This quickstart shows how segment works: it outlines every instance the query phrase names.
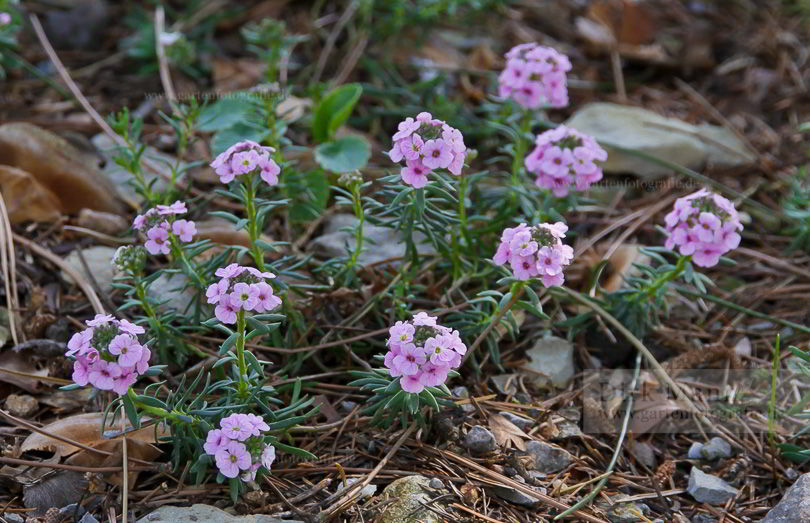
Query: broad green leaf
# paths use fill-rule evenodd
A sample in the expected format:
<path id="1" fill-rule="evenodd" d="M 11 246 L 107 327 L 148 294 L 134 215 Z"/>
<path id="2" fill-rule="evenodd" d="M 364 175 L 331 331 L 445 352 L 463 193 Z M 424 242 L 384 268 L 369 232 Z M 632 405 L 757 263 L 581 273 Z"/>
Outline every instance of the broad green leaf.
<path id="1" fill-rule="evenodd" d="M 240 141 L 249 140 L 259 143 L 263 140 L 270 134 L 270 130 L 255 123 L 240 121 L 232 125 L 217 132 L 211 141 L 212 153 L 216 156 L 223 152 L 232 145 Z"/>
<path id="2" fill-rule="evenodd" d="M 229 97 L 220 99 L 214 103 L 203 108 L 198 119 L 197 129 L 201 131 L 221 131 L 238 123 L 247 120 L 255 119 L 256 111 L 256 102 L 247 97 Z"/>
<path id="3" fill-rule="evenodd" d="M 337 130 L 348 118 L 354 106 L 362 95 L 362 87 L 358 84 L 347 84 L 334 89 L 324 96 L 316 108 L 313 121 L 313 136 L 316 142 L 321 143 L 333 138 Z"/>
<path id="4" fill-rule="evenodd" d="M 285 195 L 289 200 L 289 219 L 294 222 L 307 222 L 319 217 L 326 208 L 329 196 L 330 186 L 326 173 L 320 169 L 304 172 L 288 169 L 283 175 Z"/>
<path id="5" fill-rule="evenodd" d="M 315 152 L 315 158 L 320 166 L 329 171 L 337 173 L 343 173 L 361 169 L 366 166 L 371 154 L 370 144 L 363 138 L 355 136 L 348 136 L 336 140 L 324 143 L 316 147 Z"/>

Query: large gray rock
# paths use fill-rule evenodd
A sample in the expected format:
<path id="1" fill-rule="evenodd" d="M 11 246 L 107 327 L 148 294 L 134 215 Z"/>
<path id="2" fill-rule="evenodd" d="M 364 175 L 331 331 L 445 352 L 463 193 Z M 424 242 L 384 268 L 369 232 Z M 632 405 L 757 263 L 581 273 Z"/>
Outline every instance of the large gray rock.
<path id="1" fill-rule="evenodd" d="M 762 523 L 802 523 L 810 521 L 810 473 L 806 473 L 801 476 L 794 483 L 785 493 L 779 503 L 770 510 L 762 521 Z"/>
<path id="2" fill-rule="evenodd" d="M 738 490 L 731 486 L 720 478 L 703 472 L 698 467 L 693 467 L 690 473 L 687 491 L 696 501 L 713 505 L 723 505 L 738 494 Z"/>
<path id="3" fill-rule="evenodd" d="M 530 360 L 519 369 L 527 376 L 529 381 L 538 387 L 565 387 L 575 373 L 574 358 L 574 347 L 572 343 L 562 338 L 556 337 L 547 337 L 538 340 L 532 349 L 526 352 Z"/>
<path id="4" fill-rule="evenodd" d="M 382 505 L 384 508 L 378 519 L 379 523 L 438 523 L 442 521 L 440 517 L 426 506 L 431 499 L 437 496 L 437 491 L 430 486 L 430 479 L 421 475 L 414 475 L 397 479 L 385 488 L 381 496 L 386 503 Z"/>
<path id="5" fill-rule="evenodd" d="M 114 268 L 111 261 L 116 249 L 105 246 L 94 246 L 81 250 L 81 255 L 86 262 L 89 272 L 93 279 L 97 282 L 102 293 L 106 294 L 110 294 L 113 289 Z M 90 277 L 82 264 L 78 250 L 74 250 L 63 260 L 69 265 L 78 273 L 84 276 L 90 281 Z M 63 273 L 63 278 L 69 283 L 75 283 L 69 276 Z"/>
<path id="6" fill-rule="evenodd" d="M 537 498 L 529 495 L 518 489 L 509 486 L 502 485 L 491 488 L 491 491 L 500 498 L 515 504 L 528 507 L 537 507 L 544 503 Z M 545 495 L 547 491 L 545 488 L 529 487 Z M 515 480 L 522 479 L 520 476 L 515 476 Z"/>
<path id="7" fill-rule="evenodd" d="M 566 125 L 600 140 L 625 148 L 637 150 L 694 169 L 700 169 L 708 165 L 727 167 L 751 164 L 757 158 L 740 140 L 735 134 L 725 128 L 706 124 L 696 126 L 677 119 L 664 117 L 654 112 L 640 108 L 608 103 L 592 103 L 581 108 L 567 121 Z M 649 178 L 670 174 L 673 170 L 605 145 L 609 159 L 602 164 L 604 172 L 617 173 L 630 173 Z"/>
<path id="8" fill-rule="evenodd" d="M 255 515 L 235 516 L 213 506 L 202 504 L 196 504 L 189 507 L 163 506 L 139 519 L 136 523 L 199 523 L 203 522 L 208 523 L 303 523 L 297 520 L 283 520 L 266 515 Z"/>
<path id="9" fill-rule="evenodd" d="M 190 306 L 194 296 L 194 291 L 193 287 L 183 288 L 188 279 L 184 274 L 176 273 L 164 273 L 152 282 L 148 289 L 149 296 L 153 298 L 156 302 L 162 303 L 161 308 L 166 309 L 173 309 L 180 313 L 191 312 Z"/>
<path id="10" fill-rule="evenodd" d="M 355 233 L 340 230 L 346 227 L 355 227 L 359 221 L 355 216 L 347 214 L 339 214 L 331 217 L 326 220 L 323 234 L 312 241 L 310 250 L 321 258 L 336 258 L 348 256 L 347 247 L 352 251 L 356 248 Z M 400 258 L 405 256 L 406 250 L 405 238 L 402 233 L 390 228 L 372 225 L 366 222 L 363 227 L 365 239 L 362 252 L 358 258 L 359 265 L 368 265 L 392 258 Z M 422 233 L 415 232 L 413 238 L 419 254 L 426 255 L 435 254 L 436 250 Z M 402 264 L 398 260 L 393 265 Z"/>
<path id="11" fill-rule="evenodd" d="M 464 446 L 474 454 L 482 454 L 494 451 L 497 447 L 497 443 L 494 434 L 484 426 L 476 425 L 471 428 L 465 437 Z"/>
<path id="12" fill-rule="evenodd" d="M 563 448 L 544 442 L 532 440 L 528 442 L 526 446 L 526 453 L 534 459 L 533 470 L 548 474 L 555 473 L 567 467 L 574 461 L 574 457 Z"/>

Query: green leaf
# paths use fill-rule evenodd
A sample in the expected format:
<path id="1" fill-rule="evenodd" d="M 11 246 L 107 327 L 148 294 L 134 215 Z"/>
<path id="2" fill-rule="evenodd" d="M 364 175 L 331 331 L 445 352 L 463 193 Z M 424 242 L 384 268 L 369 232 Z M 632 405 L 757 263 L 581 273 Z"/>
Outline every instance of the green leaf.
<path id="1" fill-rule="evenodd" d="M 137 409 L 130 397 L 126 395 L 121 396 L 125 412 L 131 423 L 134 429 L 140 428 L 140 419 L 138 414 Z"/>
<path id="2" fill-rule="evenodd" d="M 229 97 L 221 99 L 214 103 L 203 108 L 198 118 L 197 129 L 201 131 L 221 131 L 238 123 L 255 117 L 257 107 L 255 102 L 247 97 Z"/>
<path id="3" fill-rule="evenodd" d="M 316 142 L 321 143 L 333 138 L 337 130 L 348 118 L 362 93 L 362 87 L 358 84 L 348 84 L 336 88 L 329 92 L 320 102 L 316 108 L 313 121 L 313 136 Z"/>
<path id="4" fill-rule="evenodd" d="M 364 168 L 369 160 L 371 153 L 370 145 L 365 138 L 354 136 L 347 136 L 333 141 L 323 143 L 316 147 L 315 152 L 315 158 L 320 166 L 329 171 L 337 173 L 344 173 Z"/>
<path id="5" fill-rule="evenodd" d="M 289 168 L 283 175 L 286 197 L 289 198 L 289 219 L 294 222 L 308 222 L 319 217 L 326 208 L 329 197 L 330 185 L 326 173 L 319 169 L 303 173 Z"/>

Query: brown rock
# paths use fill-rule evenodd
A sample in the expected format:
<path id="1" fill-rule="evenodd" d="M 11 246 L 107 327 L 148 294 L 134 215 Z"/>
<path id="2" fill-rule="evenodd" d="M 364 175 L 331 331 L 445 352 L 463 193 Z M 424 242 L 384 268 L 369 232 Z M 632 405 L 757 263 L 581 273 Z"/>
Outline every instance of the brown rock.
<path id="1" fill-rule="evenodd" d="M 37 400 L 32 396 L 25 394 L 20 395 L 16 394 L 11 394 L 6 399 L 5 405 L 7 410 L 13 415 L 23 418 L 28 418 L 36 412 L 39 406 Z"/>
<path id="2" fill-rule="evenodd" d="M 0 191 L 3 196 L 11 223 L 16 224 L 27 221 L 55 222 L 61 217 L 62 203 L 52 191 L 38 182 L 29 172 L 10 166 L 0 165 Z"/>
<path id="3" fill-rule="evenodd" d="M 109 235 L 115 236 L 126 232 L 129 228 L 129 223 L 119 215 L 85 208 L 80 211 L 77 222 L 79 226 Z"/>
<path id="4" fill-rule="evenodd" d="M 115 186 L 94 166 L 87 163 L 81 153 L 66 140 L 48 131 L 28 123 L 19 122 L 0 125 L 0 164 L 17 167 L 30 173 L 40 183 L 51 191 L 61 202 L 63 212 L 74 214 L 85 208 L 106 212 L 120 214 L 125 213 L 125 206 L 120 200 Z"/>

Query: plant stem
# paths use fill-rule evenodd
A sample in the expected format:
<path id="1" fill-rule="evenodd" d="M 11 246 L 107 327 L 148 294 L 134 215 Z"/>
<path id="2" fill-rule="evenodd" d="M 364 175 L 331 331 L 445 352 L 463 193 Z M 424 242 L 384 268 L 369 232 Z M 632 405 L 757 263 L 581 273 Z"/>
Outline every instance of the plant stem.
<path id="1" fill-rule="evenodd" d="M 241 396 L 247 396 L 249 386 L 247 376 L 247 369 L 245 359 L 245 332 L 246 328 L 245 311 L 241 309 L 238 314 L 237 323 L 238 332 L 239 334 L 236 341 L 236 347 L 239 370 L 239 391 Z"/>
<path id="2" fill-rule="evenodd" d="M 460 239 L 464 238 L 464 243 L 468 248 L 470 244 L 467 229 L 467 218 L 465 201 L 468 182 L 468 177 L 462 174 L 459 185 L 459 227 L 458 231 L 453 230 L 452 237 L 453 261 L 453 278 L 456 282 L 461 276 L 461 250 Z"/>
<path id="3" fill-rule="evenodd" d="M 514 202 L 517 203 L 518 193 L 518 188 L 522 186 L 521 174 L 523 169 L 523 163 L 528 145 L 524 137 L 531 130 L 532 118 L 531 112 L 525 111 L 522 116 L 519 134 L 516 141 L 512 166 L 512 185 Z"/>
<path id="4" fill-rule="evenodd" d="M 639 295 L 646 295 L 646 297 L 651 298 L 655 297 L 659 290 L 667 283 L 674 280 L 683 273 L 686 267 L 686 263 L 691 260 L 691 255 L 687 256 L 681 256 L 678 261 L 675 268 L 672 270 L 667 272 L 659 277 L 645 290 L 640 292 Z"/>
<path id="5" fill-rule="evenodd" d="M 361 183 L 353 183 L 351 188 L 354 213 L 358 220 L 358 223 L 355 229 L 355 233 L 356 245 L 350 260 L 347 273 L 350 277 L 354 268 L 356 267 L 358 258 L 362 251 L 364 240 L 364 224 L 365 218 L 360 191 Z"/>
<path id="6" fill-rule="evenodd" d="M 179 411 L 168 411 L 162 408 L 149 405 L 139 400 L 133 389 L 129 388 L 127 395 L 134 405 L 144 412 L 153 416 L 178 422 L 189 423 L 195 423 L 198 421 L 191 416 Z"/>
<path id="7" fill-rule="evenodd" d="M 780 347 L 781 341 L 781 335 L 777 334 L 772 364 L 771 385 L 771 395 L 768 408 L 768 433 L 769 443 L 771 447 L 775 447 L 776 443 L 775 434 L 776 412 L 776 389 L 781 363 Z"/>
<path id="8" fill-rule="evenodd" d="M 509 311 L 515 305 L 522 295 L 528 282 L 526 281 L 519 281 L 514 284 L 511 290 L 512 296 L 510 300 L 505 307 L 501 308 L 491 322 L 487 326 L 483 332 L 479 335 L 468 349 L 462 360 L 462 364 L 467 360 L 474 351 L 486 338 L 493 329 L 500 323 L 503 318 Z"/>
<path id="9" fill-rule="evenodd" d="M 265 271 L 264 257 L 263 252 L 257 243 L 260 235 L 257 211 L 255 203 L 255 199 L 254 174 L 247 174 L 244 181 L 245 193 L 245 204 L 248 221 L 248 230 L 251 246 L 251 252 L 258 269 L 263 272 Z"/>
<path id="10" fill-rule="evenodd" d="M 157 315 L 155 310 L 149 302 L 145 287 L 142 279 L 138 276 L 136 276 L 136 293 L 147 316 L 155 322 L 157 330 L 161 330 L 161 322 Z"/>

